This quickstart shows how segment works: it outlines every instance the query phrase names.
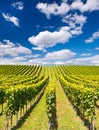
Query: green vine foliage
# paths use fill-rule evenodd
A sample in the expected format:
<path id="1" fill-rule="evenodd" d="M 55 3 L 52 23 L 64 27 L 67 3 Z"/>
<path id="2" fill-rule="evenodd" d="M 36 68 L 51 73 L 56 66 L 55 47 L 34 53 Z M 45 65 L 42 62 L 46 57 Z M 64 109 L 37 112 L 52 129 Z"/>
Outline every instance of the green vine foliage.
<path id="1" fill-rule="evenodd" d="M 47 109 L 47 113 L 49 121 L 52 123 L 54 122 L 54 116 L 56 112 L 56 94 L 55 87 L 56 83 L 54 80 L 52 83 L 51 81 L 48 85 L 46 89 L 46 104 L 47 108 L 45 109 Z"/>
<path id="2" fill-rule="evenodd" d="M 9 89 L 7 89 L 6 94 L 6 101 L 7 107 L 6 105 L 5 111 L 6 115 L 11 116 L 15 114 L 19 111 L 19 109 L 24 107 L 25 104 L 26 106 L 27 101 L 30 102 L 42 89 L 48 81 L 48 79 L 50 78 L 46 77 L 44 79 L 39 82 L 39 83 L 28 86 L 26 85 L 21 85 L 17 87 L 12 87 Z"/>
<path id="3" fill-rule="evenodd" d="M 74 84 L 66 81 L 61 75 L 59 78 L 61 84 L 65 91 L 67 95 L 74 105 L 74 107 L 75 105 L 77 109 L 78 107 L 78 111 L 79 110 L 82 117 L 89 120 L 89 119 L 93 119 L 96 118 L 95 107 L 95 105 L 98 99 L 98 94 L 96 93 L 98 93 L 96 89 L 94 88 L 85 88 L 85 87 L 81 85 L 82 86 Z"/>

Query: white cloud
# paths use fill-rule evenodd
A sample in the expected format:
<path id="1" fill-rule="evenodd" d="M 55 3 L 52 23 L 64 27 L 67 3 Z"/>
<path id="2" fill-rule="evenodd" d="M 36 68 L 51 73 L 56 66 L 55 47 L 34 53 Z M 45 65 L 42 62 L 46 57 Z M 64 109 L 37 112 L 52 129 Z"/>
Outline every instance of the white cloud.
<path id="1" fill-rule="evenodd" d="M 52 29 L 56 27 L 54 26 L 48 25 L 50 26 L 44 26 L 44 29 Z"/>
<path id="2" fill-rule="evenodd" d="M 34 53 L 33 58 L 37 58 L 40 57 L 40 54 L 35 54 Z"/>
<path id="3" fill-rule="evenodd" d="M 12 3 L 12 7 L 14 7 L 14 8 L 19 10 L 23 10 L 24 6 L 22 1 L 20 1 L 18 2 Z"/>
<path id="4" fill-rule="evenodd" d="M 40 51 L 43 47 L 44 48 L 53 47 L 54 46 L 58 43 L 63 43 L 63 44 L 68 41 L 71 36 L 72 38 L 72 35 L 67 31 L 63 31 L 65 30 L 61 29 L 58 31 L 51 32 L 47 31 L 40 32 L 37 36 L 33 36 L 28 38 L 29 42 L 38 47 Z M 35 50 L 38 48 L 34 48 Z"/>
<path id="5" fill-rule="evenodd" d="M 70 33 L 73 35 L 79 35 L 83 33 L 82 30 L 83 25 L 86 23 L 87 17 L 81 14 L 82 15 L 78 15 L 76 12 L 75 14 L 71 14 L 67 15 L 62 18 L 62 22 L 64 22 L 64 23 L 68 24 L 68 26 L 70 29 Z"/>
<path id="6" fill-rule="evenodd" d="M 0 64 L 28 64 L 28 60 L 31 59 L 35 58 L 33 57 L 37 57 L 40 55 L 32 55 L 32 51 L 29 49 L 17 43 L 14 43 L 9 40 L 4 39 L 3 42 L 0 42 Z"/>
<path id="7" fill-rule="evenodd" d="M 56 45 L 58 43 L 64 44 L 69 41 L 69 39 L 76 35 L 80 35 L 82 32 L 83 34 L 82 29 L 82 28 L 84 24 L 85 23 L 87 18 L 86 17 L 82 15 L 79 15 L 76 13 L 72 15 L 71 14 L 64 17 L 62 21 L 68 24 L 67 26 L 60 27 L 59 30 L 52 32 L 48 31 L 48 30 L 40 32 L 38 35 L 29 37 L 28 40 L 31 43 L 37 47 L 33 47 L 33 50 L 39 50 L 44 52 L 46 48 L 52 47 Z"/>
<path id="8" fill-rule="evenodd" d="M 19 19 L 17 17 L 13 16 L 12 16 L 9 14 L 2 13 L 3 18 L 7 21 L 12 22 L 15 26 L 19 27 Z"/>
<path id="9" fill-rule="evenodd" d="M 0 42 L 0 57 L 10 56 L 13 57 L 20 55 L 20 54 L 29 55 L 33 52 L 27 48 L 22 46 L 23 45 L 17 44 L 15 44 L 9 40 L 4 39 L 3 42 Z"/>
<path id="10" fill-rule="evenodd" d="M 95 32 L 92 34 L 92 36 L 85 40 L 86 43 L 90 43 L 95 41 L 93 40 L 99 39 L 99 31 Z"/>
<path id="11" fill-rule="evenodd" d="M 72 50 L 66 49 L 62 50 L 53 52 L 49 52 L 42 58 L 32 59 L 27 62 L 30 64 L 44 64 L 42 65 L 47 64 L 62 64 L 66 62 L 76 55 L 76 53 L 71 51 Z"/>
<path id="12" fill-rule="evenodd" d="M 63 65 L 65 63 L 62 61 L 56 61 L 52 64 L 59 65 Z"/>
<path id="13" fill-rule="evenodd" d="M 44 63 L 43 59 L 38 58 L 36 59 L 30 59 L 28 62 L 28 64 L 34 64 L 39 65 L 37 64 L 43 65 Z"/>
<path id="14" fill-rule="evenodd" d="M 62 50 L 53 52 L 50 53 L 50 52 L 45 55 L 45 59 L 47 60 L 51 60 L 52 62 L 52 60 L 57 61 L 61 61 L 69 59 L 72 57 L 73 57 L 77 54 L 73 52 L 68 49 L 66 49 Z"/>
<path id="15" fill-rule="evenodd" d="M 67 2 L 69 0 L 60 0 L 63 2 Z"/>
<path id="16" fill-rule="evenodd" d="M 83 53 L 79 56 L 90 56 L 92 54 L 90 53 Z"/>
<path id="17" fill-rule="evenodd" d="M 84 5 L 82 1 L 80 0 L 76 0 L 72 2 L 74 3 L 71 4 L 71 8 L 76 9 L 82 10 L 81 9 L 83 6 Z"/>
<path id="18" fill-rule="evenodd" d="M 53 4 L 42 3 L 38 3 L 36 7 L 39 11 L 40 9 L 40 12 L 44 13 L 49 20 L 51 14 L 56 15 L 61 15 L 61 16 L 66 14 L 70 9 L 69 5 L 67 3 L 63 2 L 62 1 L 61 5 L 58 5 L 58 4 L 54 2 Z"/>
<path id="19" fill-rule="evenodd" d="M 70 31 L 72 35 L 79 35 L 83 33 L 81 28 L 77 28 L 79 27 L 75 28 L 75 29 Z"/>
<path id="20" fill-rule="evenodd" d="M 70 27 L 74 28 L 78 25 L 75 24 L 77 24 L 82 27 L 86 22 L 87 18 L 87 17 L 81 14 L 82 15 L 78 15 L 76 12 L 75 14 L 71 14 L 67 15 L 64 17 L 63 16 L 62 22 L 67 23 Z"/>
<path id="21" fill-rule="evenodd" d="M 39 47 L 32 47 L 33 50 L 41 51 L 46 52 L 47 50 L 45 48 L 41 47 L 37 46 Z"/>
<path id="22" fill-rule="evenodd" d="M 14 63 L 15 61 L 18 62 L 20 61 L 21 62 L 26 60 L 26 58 L 21 56 L 17 56 L 19 57 L 14 57 L 13 59 Z"/>
<path id="23" fill-rule="evenodd" d="M 95 50 L 99 50 L 99 47 L 96 47 Z"/>
<path id="24" fill-rule="evenodd" d="M 4 44 L 6 48 L 9 47 L 14 47 L 16 45 L 14 43 L 9 40 L 5 39 L 4 38 L 3 43 L 1 41 L 0 44 L 2 47 L 4 42 L 6 44 Z"/>
<path id="25" fill-rule="evenodd" d="M 0 58 L 0 64 L 23 64 L 21 65 L 25 64 L 28 64 L 27 60 L 25 59 L 27 58 L 21 57 L 16 57 L 14 58 Z"/>
<path id="26" fill-rule="evenodd" d="M 44 65 L 53 64 L 68 64 L 73 65 L 71 64 L 80 65 L 99 65 L 99 55 L 89 56 L 92 54 L 84 53 L 79 56 L 85 56 L 87 57 L 79 58 L 75 58 L 76 55 L 78 55 L 74 52 L 68 49 L 60 50 L 61 51 L 48 52 L 45 56 L 40 58 L 40 54 L 35 54 L 33 55 L 31 51 L 30 49 L 29 51 L 29 49 L 18 44 L 17 45 L 10 41 L 5 39 L 3 42 L 0 42 L 0 64 L 40 64 Z M 11 57 L 8 57 L 9 56 Z"/>
<path id="27" fill-rule="evenodd" d="M 95 39 L 99 38 L 99 31 L 98 31 L 94 33 L 93 34 L 94 39 Z"/>
<path id="28" fill-rule="evenodd" d="M 51 4 L 45 3 L 38 3 L 36 7 L 39 11 L 45 14 L 48 19 L 49 19 L 51 15 L 57 15 L 61 16 L 65 15 L 70 11 L 74 10 L 78 10 L 83 13 L 84 12 L 91 12 L 97 10 L 99 10 L 99 0 L 87 0 L 86 3 L 83 3 L 82 0 L 75 0 L 70 4 L 68 4 L 67 0 L 62 0 L 61 4 L 59 5 L 55 2 Z"/>
<path id="29" fill-rule="evenodd" d="M 28 64 L 40 64 L 44 65 L 48 64 L 46 65 L 53 64 L 61 64 L 76 65 L 99 65 L 99 61 L 98 58 L 99 60 L 99 55 L 95 55 L 91 56 L 89 55 L 85 55 L 88 57 L 76 58 L 75 57 L 76 53 L 71 51 L 72 50 L 66 49 L 58 51 L 48 53 L 44 56 L 46 57 L 41 58 L 31 59 L 28 61 Z"/>
<path id="30" fill-rule="evenodd" d="M 89 39 L 85 40 L 85 43 L 90 43 L 94 41 L 93 38 L 90 37 Z"/>
<path id="31" fill-rule="evenodd" d="M 67 0 L 63 0 L 61 4 L 59 5 L 56 3 L 55 2 L 51 4 L 45 3 L 38 3 L 36 7 L 40 12 L 44 13 L 47 17 L 48 18 L 50 18 L 51 14 L 56 15 L 62 16 L 62 22 L 66 23 L 66 26 L 62 27 L 57 31 L 51 32 L 47 30 L 48 31 L 43 31 L 39 33 L 39 34 L 35 36 L 29 37 L 29 42 L 36 46 L 35 50 L 41 50 L 41 48 L 47 48 L 55 46 L 57 43 L 61 43 L 63 44 L 69 41 L 69 39 L 73 37 L 74 36 L 75 36 L 79 35 L 83 33 L 82 29 L 84 24 L 86 23 L 87 19 L 87 17 L 82 14 L 79 14 L 79 15 L 76 13 L 71 13 L 68 11 L 72 11 L 73 8 L 72 5 L 74 3 L 73 1 L 71 5 L 70 6 L 67 2 Z M 66 13 L 69 12 L 69 14 Z"/>
<path id="32" fill-rule="evenodd" d="M 85 65 L 99 65 L 99 55 L 95 55 L 93 56 L 84 58 L 80 58 L 72 59 L 71 65 L 72 64 Z"/>
<path id="33" fill-rule="evenodd" d="M 99 10 L 99 0 L 87 0 L 85 4 L 80 0 L 75 0 L 71 5 L 72 10 L 73 9 L 77 9 L 81 11 L 82 12 L 91 12 L 97 10 Z"/>

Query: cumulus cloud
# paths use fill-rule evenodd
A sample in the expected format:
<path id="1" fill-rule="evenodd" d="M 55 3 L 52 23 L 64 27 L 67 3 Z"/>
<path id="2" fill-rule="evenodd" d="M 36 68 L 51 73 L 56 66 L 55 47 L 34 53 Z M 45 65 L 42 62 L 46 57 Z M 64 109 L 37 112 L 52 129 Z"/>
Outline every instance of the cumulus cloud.
<path id="1" fill-rule="evenodd" d="M 38 57 L 37 55 L 32 55 L 32 51 L 29 49 L 23 46 L 18 43 L 14 43 L 9 40 L 5 39 L 1 42 L 0 43 L 0 64 L 28 64 L 28 60 L 32 58 L 33 58 L 35 57 L 33 56 Z"/>
<path id="2" fill-rule="evenodd" d="M 47 18 L 50 18 L 51 15 L 56 15 L 61 16 L 63 24 L 64 23 L 66 23 L 66 26 L 62 27 L 61 26 L 59 30 L 58 28 L 58 31 L 51 32 L 47 30 L 45 31 L 40 32 L 38 35 L 34 36 L 34 35 L 28 38 L 29 42 L 36 46 L 34 49 L 37 50 L 44 50 L 44 48 L 47 48 L 55 46 L 57 43 L 61 43 L 63 44 L 69 41 L 69 39 L 73 37 L 74 36 L 75 36 L 79 35 L 83 33 L 82 29 L 84 24 L 86 23 L 87 19 L 87 17 L 82 14 L 68 12 L 70 11 L 74 10 L 72 9 L 77 9 L 76 7 L 74 8 L 74 7 L 73 3 L 78 4 L 74 2 L 79 2 L 81 5 L 82 6 L 85 4 L 79 0 L 75 1 L 74 1 L 70 4 L 68 4 L 68 0 L 63 0 L 60 5 L 55 2 L 51 4 L 45 3 L 38 3 L 36 7 L 39 11 L 45 14 Z"/>
<path id="3" fill-rule="evenodd" d="M 14 57 L 13 60 L 14 61 L 19 62 L 20 61 L 21 62 L 26 60 L 26 58 L 21 56 L 16 56 L 18 57 Z"/>
<path id="4" fill-rule="evenodd" d="M 79 56 L 90 56 L 92 54 L 90 53 L 83 53 Z"/>
<path id="5" fill-rule="evenodd" d="M 76 54 L 77 53 L 70 51 L 72 50 L 65 49 L 63 50 L 57 51 L 49 53 L 46 54 L 44 58 L 42 58 L 30 59 L 28 62 L 28 64 L 40 64 L 44 65 L 48 64 L 46 65 L 51 64 L 61 64 L 76 65 L 99 65 L 99 61 L 98 58 L 99 60 L 99 55 L 89 56 L 91 55 L 86 55 L 86 57 L 79 58 L 75 58 Z"/>
<path id="6" fill-rule="evenodd" d="M 38 3 L 36 7 L 39 11 L 45 14 L 48 19 L 51 17 L 49 16 L 53 14 L 54 15 L 58 15 L 62 16 L 66 14 L 70 9 L 69 5 L 67 3 L 63 2 L 60 4 L 62 5 L 58 5 L 58 4 L 54 2 L 53 4 L 42 3 Z"/>
<path id="7" fill-rule="evenodd" d="M 75 27 L 77 23 L 78 24 L 81 26 L 83 26 L 87 19 L 87 17 L 81 14 L 82 15 L 78 15 L 76 12 L 75 14 L 71 14 L 67 15 L 64 17 L 63 16 L 62 22 L 68 23 L 68 24 L 72 26 L 70 27 Z M 73 24 L 74 22 L 74 26 Z"/>
<path id="8" fill-rule="evenodd" d="M 99 47 L 96 47 L 95 50 L 99 50 Z"/>
<path id="9" fill-rule="evenodd" d="M 72 50 L 66 49 L 63 50 L 51 52 L 49 52 L 42 58 L 33 59 L 29 60 L 29 64 L 60 64 L 64 63 L 76 55 L 76 53 L 71 51 Z"/>
<path id="10" fill-rule="evenodd" d="M 71 34 L 74 35 L 78 35 L 82 33 L 82 28 L 85 23 L 86 23 L 87 19 L 87 17 L 81 14 L 82 15 L 78 15 L 77 13 L 73 14 L 70 14 L 63 17 L 62 22 L 66 23 L 67 25 L 68 23 L 68 26 L 70 29 Z"/>
<path id="11" fill-rule="evenodd" d="M 22 1 L 18 1 L 20 2 L 16 2 L 12 3 L 12 7 L 19 10 L 23 10 L 24 6 Z"/>
<path id="12" fill-rule="evenodd" d="M 71 5 L 72 10 L 73 9 L 77 9 L 81 11 L 82 12 L 91 12 L 97 10 L 99 10 L 99 0 L 87 0 L 85 4 L 80 0 L 75 0 Z"/>
<path id="13" fill-rule="evenodd" d="M 99 31 L 95 32 L 92 34 L 92 36 L 85 40 L 85 43 L 90 43 L 95 41 L 93 40 L 99 39 Z"/>
<path id="14" fill-rule="evenodd" d="M 33 58 L 37 58 L 40 57 L 40 54 L 35 54 L 34 53 Z"/>
<path id="15" fill-rule="evenodd" d="M 81 56 L 85 56 L 87 57 L 77 58 L 74 56 L 78 55 L 74 52 L 68 49 L 64 49 L 59 51 L 50 52 L 46 53 L 46 55 L 45 56 L 40 58 L 40 54 L 34 54 L 33 56 L 31 50 L 27 49 L 29 48 L 22 47 L 23 51 L 22 49 L 22 52 L 19 46 L 22 46 L 18 44 L 16 45 L 12 42 L 8 40 L 5 39 L 3 42 L 0 42 L 0 64 L 40 64 L 44 65 L 53 64 L 68 64 L 72 65 L 70 64 L 79 65 L 99 65 L 99 55 L 89 56 L 92 54 L 85 53 L 81 54 Z M 6 56 L 11 56 L 9 57 Z M 14 52 L 13 50 L 14 48 Z"/>
<path id="16" fill-rule="evenodd" d="M 45 14 L 48 19 L 49 19 L 51 15 L 57 15 L 62 16 L 66 14 L 70 11 L 74 10 L 78 10 L 83 13 L 84 12 L 91 12 L 97 10 L 99 10 L 99 0 L 87 0 L 86 3 L 83 3 L 82 0 L 75 0 L 70 4 L 69 5 L 67 0 L 63 0 L 61 4 L 59 5 L 56 3 L 55 2 L 51 4 L 45 3 L 38 3 L 36 7 L 39 11 Z"/>
<path id="17" fill-rule="evenodd" d="M 52 52 L 50 54 L 50 52 L 45 55 L 45 59 L 48 60 L 61 61 L 69 59 L 72 57 L 73 57 L 77 54 L 68 49 L 65 49 L 63 50 Z"/>
<path id="18" fill-rule="evenodd" d="M 84 58 L 80 58 L 72 59 L 72 60 L 71 64 L 82 65 L 99 65 L 99 55 L 95 55 L 93 56 Z"/>
<path id="19" fill-rule="evenodd" d="M 52 32 L 51 32 L 47 30 L 45 31 L 40 32 L 38 35 L 34 36 L 34 35 L 28 38 L 28 41 L 37 47 L 33 47 L 33 50 L 39 50 L 45 52 L 46 52 L 46 48 L 52 47 L 56 45 L 58 43 L 64 44 L 69 41 L 69 39 L 76 35 L 76 36 L 81 34 L 82 32 L 82 28 L 87 19 L 86 17 L 82 15 L 78 15 L 77 13 L 73 14 L 67 15 L 61 20 L 64 22 L 69 25 L 61 27 L 56 31 Z"/>
<path id="20" fill-rule="evenodd" d="M 30 43 L 31 43 L 38 47 L 37 48 L 39 51 L 39 48 L 46 48 L 54 46 L 58 43 L 64 43 L 68 42 L 68 40 L 74 36 L 75 36 L 79 35 L 83 33 L 82 29 L 84 24 L 86 23 L 87 19 L 87 17 L 82 14 L 82 13 L 87 12 L 91 12 L 97 10 L 99 10 L 99 0 L 88 0 L 84 3 L 82 0 L 78 0 L 72 1 L 69 5 L 68 0 L 62 0 L 61 4 L 60 5 L 55 2 L 51 4 L 45 3 L 38 3 L 36 7 L 39 11 L 45 14 L 48 19 L 49 17 L 50 19 L 51 15 L 57 15 L 61 16 L 63 24 L 64 23 L 66 23 L 66 26 L 60 28 L 60 30 L 58 31 L 53 32 L 45 31 L 40 32 L 38 35 L 30 37 L 29 38 Z M 98 38 L 99 32 L 96 32 L 88 39 L 84 41 L 87 43 L 93 42 L 96 39 Z M 81 13 L 81 14 L 76 13 L 72 13 L 70 12 L 74 10 L 74 11 L 79 10 Z"/>
<path id="21" fill-rule="evenodd" d="M 0 42 L 0 57 L 10 56 L 13 57 L 20 55 L 20 54 L 29 55 L 33 52 L 27 48 L 22 46 L 23 45 L 17 44 L 15 44 L 9 40 L 4 39 L 3 42 Z"/>
<path id="22" fill-rule="evenodd" d="M 28 64 L 27 59 L 25 57 L 21 57 L 9 58 L 1 58 L 0 56 L 0 64 L 22 64 L 22 65 L 24 64 Z"/>
<path id="23" fill-rule="evenodd" d="M 17 17 L 13 16 L 12 16 L 9 14 L 2 13 L 3 18 L 7 21 L 11 22 L 12 23 L 16 26 L 19 27 L 19 19 Z"/>
<path id="24" fill-rule="evenodd" d="M 71 36 L 72 38 L 72 35 L 67 31 L 63 31 L 65 30 L 61 29 L 58 31 L 51 32 L 49 31 L 45 31 L 41 32 L 36 36 L 29 37 L 29 39 L 28 39 L 30 43 L 31 43 L 36 46 L 40 48 L 40 49 L 45 48 L 52 47 L 56 45 L 58 43 L 64 43 L 68 41 Z"/>
<path id="25" fill-rule="evenodd" d="M 37 47 L 32 47 L 33 50 L 41 51 L 45 52 L 48 51 L 44 48 L 39 46 Z"/>

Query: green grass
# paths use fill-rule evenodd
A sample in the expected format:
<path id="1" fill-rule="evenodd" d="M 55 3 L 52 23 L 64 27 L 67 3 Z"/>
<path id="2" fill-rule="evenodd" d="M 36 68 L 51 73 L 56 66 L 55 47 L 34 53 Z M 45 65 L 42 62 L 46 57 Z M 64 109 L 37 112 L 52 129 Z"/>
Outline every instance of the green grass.
<path id="1" fill-rule="evenodd" d="M 4 130 L 4 128 L 6 121 L 5 123 L 6 118 L 5 115 L 2 115 L 0 114 L 0 130 Z M 1 114 L 2 109 L 2 105 L 0 105 L 0 112 Z M 5 108 L 5 104 L 4 102 L 4 106 Z"/>
<path id="2" fill-rule="evenodd" d="M 4 115 L 2 116 L 0 116 L 0 130 L 4 130 L 5 123 L 5 119 L 6 120 Z"/>
<path id="3" fill-rule="evenodd" d="M 48 123 L 46 122 L 48 122 L 47 118 L 46 109 L 45 94 L 44 94 L 41 99 L 38 103 L 34 108 L 30 114 L 21 127 L 16 130 L 47 130 L 48 128 Z"/>
<path id="4" fill-rule="evenodd" d="M 96 108 L 96 117 L 97 117 L 95 121 L 96 130 L 99 130 L 99 108 Z"/>
<path id="5" fill-rule="evenodd" d="M 84 125 L 84 124 L 76 113 L 68 99 L 65 94 L 62 88 L 58 82 L 58 85 L 56 89 L 56 99 L 57 113 L 58 129 L 59 130 L 87 130 L 87 129 Z"/>

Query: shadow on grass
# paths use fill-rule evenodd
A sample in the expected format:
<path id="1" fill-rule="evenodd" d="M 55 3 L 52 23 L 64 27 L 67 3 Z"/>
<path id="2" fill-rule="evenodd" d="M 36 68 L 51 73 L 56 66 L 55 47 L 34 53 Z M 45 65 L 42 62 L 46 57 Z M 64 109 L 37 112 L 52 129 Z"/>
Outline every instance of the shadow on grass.
<path id="1" fill-rule="evenodd" d="M 96 108 L 99 109 L 99 104 L 96 104 Z"/>
<path id="2" fill-rule="evenodd" d="M 68 99 L 76 112 L 76 113 L 80 118 L 83 122 L 85 127 L 89 130 L 90 130 L 90 124 L 92 123 L 88 122 L 90 121 L 81 116 L 81 114 L 79 110 L 73 103 L 69 97 L 68 97 L 64 88 L 62 87 Z M 95 126 L 94 130 L 97 130 Z"/>
<path id="3" fill-rule="evenodd" d="M 1 111 L 0 114 L 1 117 L 3 115 Z"/>
<path id="4" fill-rule="evenodd" d="M 71 104 L 76 112 L 76 113 L 84 123 L 84 126 L 88 128 L 88 130 L 91 130 L 90 125 L 91 127 L 91 124 L 88 119 L 85 119 L 85 118 L 81 116 L 81 114 L 79 110 L 73 103 L 71 100 L 71 99 L 68 98 Z M 94 130 L 97 130 L 95 126 Z"/>
<path id="5" fill-rule="evenodd" d="M 43 91 L 41 89 L 42 93 L 40 95 L 31 107 L 25 114 L 25 115 L 21 117 L 17 124 L 18 125 L 13 126 L 13 128 L 11 128 L 11 130 L 15 130 L 19 128 L 24 124 L 26 120 L 30 115 L 30 114 L 34 108 L 35 106 L 36 108 L 36 106 L 40 100 L 44 93 L 45 88 Z"/>

